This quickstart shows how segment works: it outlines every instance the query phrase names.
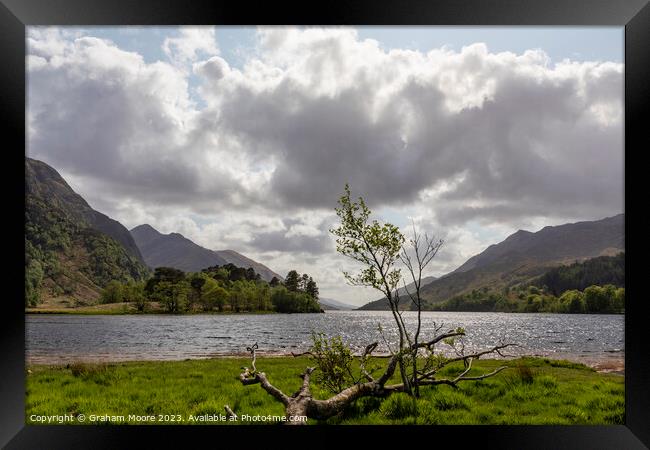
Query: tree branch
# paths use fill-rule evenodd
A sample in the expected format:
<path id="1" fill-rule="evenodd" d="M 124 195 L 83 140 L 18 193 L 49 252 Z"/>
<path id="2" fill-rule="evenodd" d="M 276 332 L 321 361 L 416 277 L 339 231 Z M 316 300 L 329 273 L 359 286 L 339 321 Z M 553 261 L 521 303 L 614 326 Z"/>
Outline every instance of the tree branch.
<path id="1" fill-rule="evenodd" d="M 366 347 L 360 359 L 360 369 L 362 373 L 367 380 L 372 382 L 375 381 L 371 375 L 366 369 L 365 364 L 367 359 L 376 348 L 378 346 L 378 342 L 374 342 Z"/>
<path id="2" fill-rule="evenodd" d="M 255 366 L 256 358 L 256 349 L 258 348 L 258 344 L 256 343 L 252 346 L 246 348 L 251 354 L 253 371 L 251 372 L 249 368 L 245 367 L 243 372 L 239 375 L 240 382 L 244 385 L 260 384 L 262 388 L 285 405 L 289 405 L 289 397 L 280 390 L 272 385 L 268 380 L 264 372 L 258 372 Z"/>

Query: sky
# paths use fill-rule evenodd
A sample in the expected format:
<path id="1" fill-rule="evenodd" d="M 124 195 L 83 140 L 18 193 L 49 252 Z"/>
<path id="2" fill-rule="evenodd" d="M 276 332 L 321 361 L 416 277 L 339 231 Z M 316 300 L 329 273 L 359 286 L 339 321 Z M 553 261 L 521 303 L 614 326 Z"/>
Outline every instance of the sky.
<path id="1" fill-rule="evenodd" d="M 398 225 L 408 238 L 413 227 L 445 241 L 425 275 L 441 276 L 519 229 L 535 231 L 549 225 L 603 218 L 624 212 L 623 79 L 623 27 L 233 27 L 27 27 L 27 155 L 50 164 L 95 208 L 131 228 L 147 222 L 163 233 L 178 232 L 208 249 L 234 249 L 284 275 L 291 269 L 314 276 L 322 296 L 360 306 L 381 296 L 374 290 L 347 285 L 341 271 L 357 272 L 360 266 L 336 252 L 334 238 L 328 230 L 339 223 L 334 210 L 347 182 L 354 196 L 363 196 L 377 219 Z"/>

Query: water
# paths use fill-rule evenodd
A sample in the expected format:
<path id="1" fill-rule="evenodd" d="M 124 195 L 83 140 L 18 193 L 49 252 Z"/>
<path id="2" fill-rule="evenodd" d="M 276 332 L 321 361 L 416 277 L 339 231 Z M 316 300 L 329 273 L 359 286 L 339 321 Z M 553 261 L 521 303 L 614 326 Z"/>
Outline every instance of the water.
<path id="1" fill-rule="evenodd" d="M 396 341 L 397 335 L 391 313 L 386 311 L 329 311 L 324 314 L 210 315 L 121 315 L 26 315 L 26 356 L 29 363 L 57 364 L 78 361 L 167 360 L 246 354 L 245 348 L 257 341 L 260 354 L 284 354 L 306 351 L 311 344 L 311 331 L 322 332 L 330 336 L 341 335 L 357 352 L 373 341 L 381 342 L 376 353 L 386 353 L 387 349 L 377 328 L 380 322 L 389 343 Z M 621 367 L 624 356 L 624 315 L 519 314 L 454 312 L 423 312 L 422 339 L 433 336 L 435 327 L 443 325 L 441 332 L 460 326 L 466 329 L 465 345 L 466 351 L 483 350 L 503 342 L 515 343 L 519 346 L 507 350 L 507 354 L 539 356 L 568 359 L 592 365 L 615 362 Z M 416 324 L 416 312 L 405 312 L 407 326 Z M 436 348 L 443 350 L 449 346 L 440 343 Z"/>

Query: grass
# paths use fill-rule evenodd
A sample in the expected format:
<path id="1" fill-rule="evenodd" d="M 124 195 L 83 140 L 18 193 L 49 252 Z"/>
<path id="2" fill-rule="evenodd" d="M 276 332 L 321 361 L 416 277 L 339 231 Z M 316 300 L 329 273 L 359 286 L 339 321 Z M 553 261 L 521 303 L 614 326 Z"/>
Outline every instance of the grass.
<path id="1" fill-rule="evenodd" d="M 256 385 L 242 386 L 237 377 L 242 367 L 251 363 L 246 358 L 216 358 L 205 360 L 95 364 L 76 363 L 63 366 L 31 366 L 28 371 L 26 389 L 26 423 L 39 423 L 31 415 L 85 415 L 87 424 L 96 423 L 206 424 L 189 421 L 189 416 L 212 415 L 219 420 L 207 422 L 211 424 L 228 424 L 224 416 L 224 405 L 228 405 L 238 414 L 283 416 L 283 406 Z M 507 362 L 511 367 L 494 377 L 476 382 L 469 380 L 455 389 L 447 385 L 421 387 L 421 398 L 415 400 L 404 394 L 395 394 L 385 399 L 367 398 L 357 400 L 341 416 L 328 419 L 329 424 L 624 424 L 624 377 L 614 374 L 601 374 L 581 364 L 537 358 L 523 358 Z M 298 376 L 309 363 L 307 358 L 267 357 L 258 359 L 257 368 L 266 372 L 270 382 L 288 394 L 295 392 L 302 381 Z M 472 373 L 478 374 L 502 365 L 503 361 L 485 360 L 476 362 Z M 317 398 L 326 398 L 330 395 L 312 379 L 312 391 Z M 152 416 L 152 420 L 144 421 L 129 417 L 131 415 Z M 446 369 L 449 374 L 458 370 L 457 366 Z M 118 417 L 100 417 L 91 422 L 90 415 Z M 261 422 L 240 421 L 235 423 L 241 424 Z M 309 419 L 310 424 L 324 423 Z"/>

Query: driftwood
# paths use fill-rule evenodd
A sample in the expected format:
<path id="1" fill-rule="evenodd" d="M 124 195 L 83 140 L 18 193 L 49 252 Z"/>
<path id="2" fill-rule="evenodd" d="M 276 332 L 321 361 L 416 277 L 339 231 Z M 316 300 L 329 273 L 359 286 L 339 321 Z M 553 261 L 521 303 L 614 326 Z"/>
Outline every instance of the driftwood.
<path id="1" fill-rule="evenodd" d="M 347 406 L 357 399 L 363 397 L 385 397 L 396 392 L 407 392 L 409 387 L 402 383 L 388 385 L 386 384 L 394 374 L 401 358 L 399 353 L 392 354 L 383 375 L 376 379 L 365 369 L 365 362 L 379 344 L 375 342 L 366 347 L 361 357 L 360 364 L 361 372 L 366 381 L 352 385 L 326 400 L 314 399 L 310 389 L 310 378 L 316 367 L 307 367 L 300 376 L 302 383 L 300 389 L 290 396 L 281 391 L 270 383 L 265 373 L 256 370 L 256 357 L 257 343 L 247 348 L 252 358 L 251 369 L 244 367 L 239 379 L 243 385 L 259 384 L 264 390 L 285 406 L 286 424 L 292 425 L 307 424 L 302 420 L 291 420 L 293 416 L 304 416 L 319 420 L 323 420 L 342 413 Z M 491 372 L 476 376 L 467 376 L 472 367 L 472 362 L 484 355 L 495 353 L 504 356 L 501 350 L 515 344 L 502 344 L 487 350 L 447 359 L 442 365 L 418 373 L 416 378 L 418 386 L 446 384 L 456 388 L 459 382 L 484 379 L 495 375 L 509 366 L 502 366 Z M 429 341 L 412 344 L 408 350 L 410 353 L 424 347 L 432 352 L 435 344 L 445 339 L 465 335 L 464 331 L 450 330 Z M 455 361 L 463 361 L 466 368 L 455 378 L 435 378 L 437 370 Z"/>

